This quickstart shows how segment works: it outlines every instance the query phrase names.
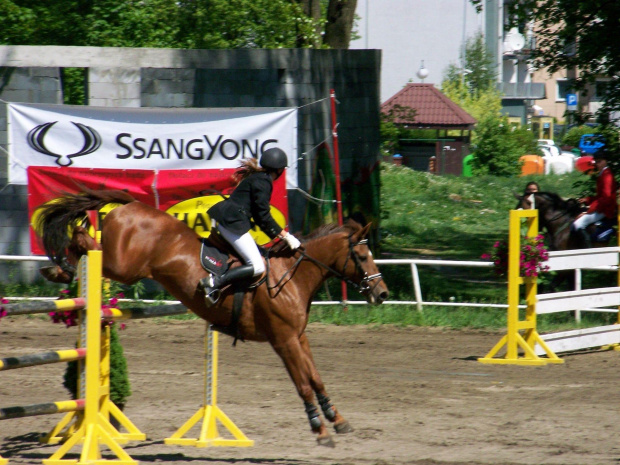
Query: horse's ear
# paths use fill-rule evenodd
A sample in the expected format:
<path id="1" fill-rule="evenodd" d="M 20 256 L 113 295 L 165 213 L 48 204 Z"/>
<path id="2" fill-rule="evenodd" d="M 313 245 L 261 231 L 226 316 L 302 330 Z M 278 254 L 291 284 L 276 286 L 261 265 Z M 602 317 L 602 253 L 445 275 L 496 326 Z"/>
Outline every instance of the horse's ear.
<path id="1" fill-rule="evenodd" d="M 513 191 L 513 193 L 514 197 L 518 200 L 520 200 L 524 197 L 523 196 Z"/>
<path id="2" fill-rule="evenodd" d="M 372 223 L 367 223 L 366 226 L 365 226 L 351 234 L 351 236 L 350 236 L 353 240 L 353 242 L 357 242 L 365 238 L 368 234 L 372 225 Z"/>

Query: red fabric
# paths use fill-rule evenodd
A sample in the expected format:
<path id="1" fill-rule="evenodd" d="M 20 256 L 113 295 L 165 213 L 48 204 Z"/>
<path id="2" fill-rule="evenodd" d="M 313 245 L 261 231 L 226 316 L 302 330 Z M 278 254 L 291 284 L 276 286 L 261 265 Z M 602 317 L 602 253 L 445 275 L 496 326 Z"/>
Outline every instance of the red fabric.
<path id="1" fill-rule="evenodd" d="M 236 187 L 232 177 L 234 169 L 188 170 L 122 170 L 58 167 L 42 167 L 30 166 L 28 170 L 28 208 L 31 221 L 36 208 L 67 192 L 72 193 L 79 192 L 80 184 L 92 189 L 118 189 L 125 190 L 135 198 L 170 214 L 186 224 L 200 235 L 206 238 L 210 231 L 210 220 L 206 213 L 210 206 L 224 199 L 217 192 L 228 194 Z M 288 215 L 288 206 L 285 175 L 274 182 L 271 200 L 272 213 L 282 228 L 286 227 Z M 31 226 L 30 233 L 32 254 L 39 255 L 45 254 L 39 239 Z M 257 228 L 252 231 L 255 239 L 261 245 L 269 242 L 270 238 Z M 102 210 L 99 214 L 99 222 L 107 214 Z"/>
<path id="2" fill-rule="evenodd" d="M 596 196 L 586 197 L 586 202 L 589 206 L 587 213 L 601 212 L 608 218 L 614 218 L 617 214 L 617 195 L 616 195 L 618 187 L 612 172 L 609 168 L 605 168 L 597 177 L 597 181 Z"/>

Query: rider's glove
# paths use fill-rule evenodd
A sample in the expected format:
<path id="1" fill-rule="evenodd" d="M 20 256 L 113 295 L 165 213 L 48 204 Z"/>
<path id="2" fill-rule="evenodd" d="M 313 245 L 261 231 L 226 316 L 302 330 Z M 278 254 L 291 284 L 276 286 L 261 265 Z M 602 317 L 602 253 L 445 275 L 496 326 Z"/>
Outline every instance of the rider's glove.
<path id="1" fill-rule="evenodd" d="M 293 250 L 294 250 L 298 249 L 301 245 L 300 241 L 294 236 L 293 235 L 289 233 L 285 233 L 285 235 L 281 236 L 282 240 L 287 243 L 288 247 Z"/>

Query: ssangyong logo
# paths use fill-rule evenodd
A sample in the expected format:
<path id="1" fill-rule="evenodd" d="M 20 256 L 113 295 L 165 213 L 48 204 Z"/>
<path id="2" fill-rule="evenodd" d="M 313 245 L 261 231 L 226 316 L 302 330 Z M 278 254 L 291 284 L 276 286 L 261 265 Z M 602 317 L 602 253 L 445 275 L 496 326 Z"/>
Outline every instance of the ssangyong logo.
<path id="1" fill-rule="evenodd" d="M 69 166 L 73 163 L 72 158 L 89 154 L 97 150 L 101 145 L 101 137 L 94 129 L 81 123 L 71 122 L 81 133 L 84 139 L 83 147 L 78 152 L 66 154 L 61 154 L 53 152 L 46 147 L 44 140 L 47 133 L 58 121 L 41 124 L 32 129 L 27 136 L 27 141 L 30 147 L 36 151 L 45 155 L 56 157 L 56 163 L 60 166 Z"/>

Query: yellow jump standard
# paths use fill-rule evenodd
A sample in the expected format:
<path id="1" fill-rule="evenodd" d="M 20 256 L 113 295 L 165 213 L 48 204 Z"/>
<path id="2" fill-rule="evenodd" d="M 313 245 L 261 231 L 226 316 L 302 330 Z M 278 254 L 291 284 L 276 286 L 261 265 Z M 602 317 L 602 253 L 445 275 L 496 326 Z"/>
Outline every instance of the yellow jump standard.
<path id="1" fill-rule="evenodd" d="M 217 397 L 218 341 L 218 332 L 211 329 L 208 322 L 205 337 L 205 386 L 203 406 L 180 428 L 169 438 L 165 438 L 165 444 L 178 445 L 191 445 L 197 447 L 225 446 L 230 447 L 249 447 L 254 445 L 254 441 L 247 438 L 235 424 L 216 405 Z M 202 421 L 199 438 L 183 438 L 200 420 Z M 221 438 L 218 431 L 218 421 L 230 432 L 234 439 Z"/>
<path id="2" fill-rule="evenodd" d="M 511 210 L 510 214 L 508 254 L 508 294 L 507 333 L 491 350 L 485 357 L 477 360 L 482 363 L 493 364 L 544 365 L 551 363 L 561 363 L 565 362 L 550 349 L 537 332 L 536 307 L 537 277 L 520 277 L 520 270 L 521 233 L 522 219 L 526 219 L 526 237 L 531 238 L 538 236 L 538 210 Z M 526 301 L 525 320 L 519 320 L 519 308 L 520 288 L 521 284 L 525 285 L 525 297 Z M 546 353 L 547 358 L 542 358 L 535 354 L 534 349 L 536 344 L 540 345 Z M 503 357 L 495 358 L 504 347 L 506 351 Z"/>

